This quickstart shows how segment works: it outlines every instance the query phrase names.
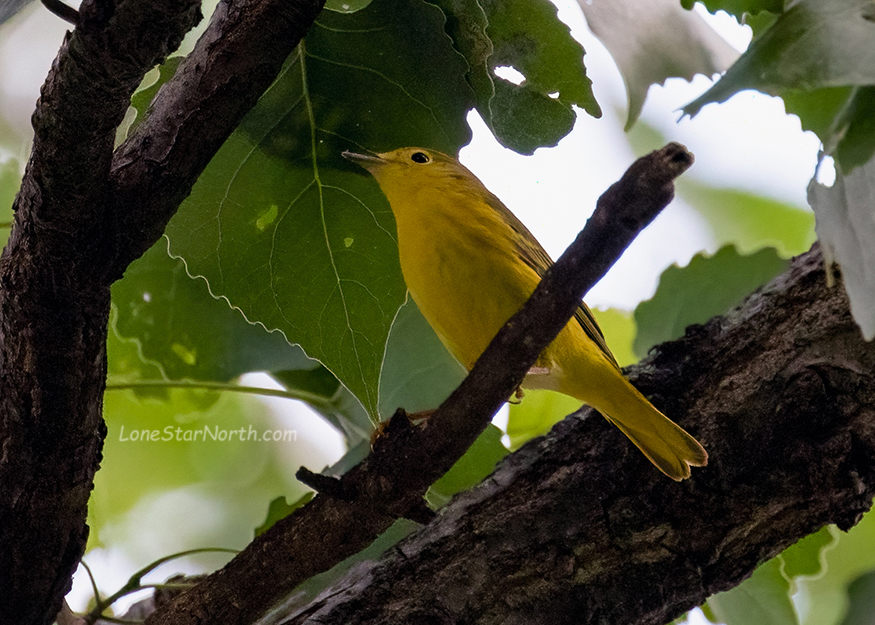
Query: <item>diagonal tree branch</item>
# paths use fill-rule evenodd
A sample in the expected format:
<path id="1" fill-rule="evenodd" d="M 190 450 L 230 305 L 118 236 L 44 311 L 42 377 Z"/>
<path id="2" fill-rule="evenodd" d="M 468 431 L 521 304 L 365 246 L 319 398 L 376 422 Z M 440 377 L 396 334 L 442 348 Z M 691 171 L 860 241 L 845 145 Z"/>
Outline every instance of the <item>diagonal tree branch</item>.
<path id="1" fill-rule="evenodd" d="M 36 139 L 15 207 L 16 219 L 0 264 L 0 550 L 0 622 L 51 623 L 57 613 L 87 539 L 86 508 L 105 433 L 101 409 L 106 370 L 105 346 L 110 283 L 156 240 L 210 158 L 271 81 L 323 5 L 320 0 L 228 0 L 220 4 L 209 30 L 171 85 L 162 92 L 152 114 L 113 156 L 116 131 L 144 74 L 171 53 L 200 18 L 199 0 L 85 0 L 80 8 L 75 31 L 67 36 L 44 86 L 33 120 Z"/>
<path id="2" fill-rule="evenodd" d="M 711 464 L 680 485 L 666 480 L 596 413 L 588 409 L 565 420 L 549 434 L 508 457 L 490 479 L 444 508 L 435 521 L 391 550 L 378 562 L 363 562 L 310 603 L 273 610 L 271 622 L 291 624 L 480 623 L 578 624 L 615 623 L 662 625 L 704 601 L 710 594 L 736 586 L 760 563 L 829 522 L 847 530 L 870 508 L 875 490 L 875 344 L 864 342 L 850 315 L 844 289 L 827 287 L 819 249 L 796 258 L 790 270 L 747 300 L 740 309 L 689 330 L 685 338 L 663 345 L 635 370 L 639 388 L 656 396 L 655 403 L 699 436 L 711 455 Z"/>

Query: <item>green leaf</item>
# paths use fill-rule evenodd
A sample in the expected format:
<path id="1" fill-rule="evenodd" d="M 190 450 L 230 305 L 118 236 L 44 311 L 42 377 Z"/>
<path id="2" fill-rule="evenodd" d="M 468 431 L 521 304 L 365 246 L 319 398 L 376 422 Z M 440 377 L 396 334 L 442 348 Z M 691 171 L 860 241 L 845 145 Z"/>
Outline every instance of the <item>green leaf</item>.
<path id="1" fill-rule="evenodd" d="M 635 321 L 632 313 L 615 309 L 592 309 L 592 313 L 601 329 L 607 343 L 620 366 L 629 366 L 637 361 L 633 348 L 633 344 L 636 333 Z"/>
<path id="2" fill-rule="evenodd" d="M 758 567 L 750 578 L 737 587 L 709 598 L 708 603 L 715 615 L 724 623 L 728 625 L 797 625 L 799 621 L 793 604 L 790 597 L 790 583 L 781 573 L 779 562 L 774 558 Z"/>
<path id="3" fill-rule="evenodd" d="M 581 402 L 571 397 L 556 392 L 540 390 L 526 390 L 521 401 L 510 405 L 507 432 L 512 450 L 516 450 L 531 439 L 546 434 L 557 423 L 582 406 Z"/>
<path id="4" fill-rule="evenodd" d="M 166 61 L 152 71 L 158 74 L 154 78 L 153 82 L 137 91 L 131 98 L 131 105 L 136 111 L 136 116 L 127 131 L 129 135 L 143 120 L 155 96 L 163 85 L 171 78 L 175 75 L 179 65 L 185 57 L 181 56 L 174 56 L 164 60 Z M 154 74 L 147 74 L 147 79 Z"/>
<path id="5" fill-rule="evenodd" d="M 510 0 L 500 3 L 486 3 L 488 33 L 494 45 L 494 53 L 490 60 L 491 67 L 511 66 L 525 76 L 525 80 L 519 87 L 497 78 L 496 98 L 490 105 L 491 118 L 487 119 L 498 132 L 496 136 L 504 144 L 521 153 L 530 154 L 538 147 L 555 145 L 573 126 L 573 104 L 595 117 L 601 117 L 601 110 L 596 101 L 583 65 L 584 49 L 571 36 L 568 27 L 558 19 L 556 6 L 546 0 Z M 539 122 L 525 106 L 533 106 L 543 117 Z M 515 105 L 510 102 L 512 96 L 523 99 Z M 565 129 L 570 114 L 571 124 Z"/>
<path id="6" fill-rule="evenodd" d="M 183 262 L 168 255 L 166 239 L 162 239 L 128 268 L 123 279 L 112 286 L 113 303 L 118 311 L 114 326 L 121 337 L 136 340 L 144 358 L 158 366 L 167 380 L 227 381 L 248 372 L 293 369 L 311 370 L 320 367 L 318 363 L 308 358 L 298 346 L 292 346 L 278 333 L 269 333 L 262 327 L 248 323 L 239 312 L 229 307 L 227 302 L 210 296 L 205 280 L 189 278 Z"/>
<path id="7" fill-rule="evenodd" d="M 376 151 L 416 144 L 454 154 L 471 136 L 464 117 L 474 100 L 465 79 L 466 65 L 443 31 L 444 20 L 440 10 L 419 0 L 377 0 L 354 14 L 323 13 L 277 80 L 212 161 L 168 229 L 172 253 L 184 258 L 190 273 L 206 277 L 214 294 L 225 297 L 251 321 L 280 332 L 326 366 L 360 400 L 372 417 L 377 418 L 379 377 L 389 330 L 406 292 L 398 263 L 394 219 L 375 181 L 339 156 L 344 149 L 365 147 Z"/>
<path id="8" fill-rule="evenodd" d="M 307 492 L 291 504 L 288 503 L 286 497 L 282 496 L 274 499 L 269 503 L 268 511 L 264 522 L 254 529 L 254 536 L 257 537 L 264 533 L 277 522 L 308 503 L 312 500 L 315 494 L 312 492 Z"/>
<path id="9" fill-rule="evenodd" d="M 804 625 L 837 625 L 848 611 L 850 598 L 848 592 L 849 585 L 860 576 L 875 569 L 875 550 L 871 549 L 875 541 L 875 515 L 871 511 L 866 513 L 858 524 L 846 533 L 830 528 L 836 541 L 824 550 L 821 557 L 824 565 L 820 574 L 814 577 L 797 579 L 801 600 L 807 607 L 804 613 Z"/>
<path id="10" fill-rule="evenodd" d="M 465 370 L 447 351 L 412 300 L 407 301 L 400 309 L 394 323 L 388 340 L 381 378 L 380 397 L 380 412 L 383 420 L 390 418 L 399 407 L 411 413 L 437 408 L 463 380 L 466 374 Z"/>
<path id="11" fill-rule="evenodd" d="M 785 550 L 779 556 L 782 562 L 782 570 L 785 576 L 791 580 L 801 576 L 816 576 L 823 570 L 823 555 L 826 549 L 830 548 L 835 544 L 836 539 L 829 527 L 824 527 L 819 531 L 804 538 Z"/>
<path id="12" fill-rule="evenodd" d="M 449 30 L 458 48 L 466 57 L 471 68 L 470 81 L 477 96 L 477 110 L 501 144 L 522 154 L 532 154 L 538 147 L 553 146 L 572 129 L 575 118 L 573 106 L 578 106 L 594 117 L 601 117 L 601 111 L 595 99 L 582 61 L 585 50 L 571 37 L 568 27 L 558 19 L 556 7 L 547 0 L 509 0 L 499 3 L 477 3 L 460 0 L 441 0 L 438 4 L 450 15 Z M 494 73 L 498 67 L 512 67 L 526 78 L 517 86 Z"/>
<path id="13" fill-rule="evenodd" d="M 690 180 L 679 182 L 677 187 L 678 195 L 690 204 L 707 222 L 717 245 L 722 246 L 733 244 L 744 254 L 768 247 L 774 247 L 782 257 L 789 258 L 808 250 L 815 240 L 813 213 L 783 202 L 741 190 L 712 188 Z"/>
<path id="14" fill-rule="evenodd" d="M 446 17 L 445 30 L 452 40 L 457 51 L 464 56 L 468 64 L 467 80 L 474 92 L 478 109 L 484 119 L 489 119 L 489 104 L 495 93 L 493 82 L 492 66 L 489 62 L 494 50 L 492 41 L 487 33 L 488 21 L 484 8 L 478 0 L 428 0 L 443 11 Z"/>
<path id="15" fill-rule="evenodd" d="M 782 91 L 790 89 L 809 91 L 826 87 L 853 85 L 863 86 L 875 84 L 875 47 L 871 44 L 875 36 L 875 9 L 869 0 L 800 0 L 791 4 L 772 26 L 752 41 L 750 47 L 719 81 L 704 94 L 683 109 L 686 114 L 695 115 L 705 104 L 724 101 L 741 90 L 754 89 L 773 95 L 781 95 Z"/>
<path id="16" fill-rule="evenodd" d="M 455 494 L 471 488 L 485 479 L 494 469 L 496 464 L 509 453 L 501 442 L 502 434 L 501 430 L 490 424 L 469 449 L 444 476 L 431 486 L 426 495 L 427 500 L 433 507 L 438 508 L 446 504 Z"/>
<path id="17" fill-rule="evenodd" d="M 642 357 L 655 345 L 682 336 L 687 326 L 703 323 L 737 305 L 755 289 L 782 272 L 789 266 L 789 262 L 778 255 L 774 249 L 765 249 L 748 256 L 740 255 L 734 246 L 726 246 L 712 256 L 697 254 L 686 267 L 671 266 L 663 272 L 656 292 L 653 298 L 640 304 L 634 314 L 638 332 L 634 343 L 635 353 Z"/>
<path id="18" fill-rule="evenodd" d="M 839 87 L 830 87 L 806 91 L 798 89 L 788 89 L 782 92 L 782 97 L 787 112 L 798 116 L 803 129 L 814 132 L 829 149 L 828 151 L 834 150 L 837 142 L 836 121 L 847 107 L 854 90 L 850 85 Z"/>
<path id="19" fill-rule="evenodd" d="M 871 160 L 875 151 L 875 86 L 862 87 L 839 87 L 819 89 L 812 91 L 789 90 L 782 93 L 787 111 L 798 116 L 803 129 L 814 131 L 824 144 L 824 152 L 835 157 L 841 170 L 847 173 Z"/>
<path id="20" fill-rule="evenodd" d="M 640 115 L 650 86 L 654 84 L 664 84 L 667 78 L 680 77 L 690 80 L 697 74 L 709 76 L 725 71 L 739 56 L 738 52 L 697 14 L 683 9 L 676 0 L 649 0 L 645 5 L 636 0 L 612 0 L 608 2 L 589 2 L 582 0 L 579 3 L 591 30 L 606 47 L 617 64 L 625 84 L 629 103 L 626 130 L 630 129 Z"/>

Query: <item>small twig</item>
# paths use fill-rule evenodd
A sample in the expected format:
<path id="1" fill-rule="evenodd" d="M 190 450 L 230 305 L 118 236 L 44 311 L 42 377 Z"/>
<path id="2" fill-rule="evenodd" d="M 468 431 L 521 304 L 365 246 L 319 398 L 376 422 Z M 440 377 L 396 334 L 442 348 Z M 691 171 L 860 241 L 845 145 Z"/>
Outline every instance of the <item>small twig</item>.
<path id="1" fill-rule="evenodd" d="M 61 0 L 41 0 L 43 5 L 53 14 L 63 20 L 76 26 L 79 26 L 79 12 L 75 9 L 62 2 Z"/>
<path id="2" fill-rule="evenodd" d="M 352 500 L 353 494 L 345 490 L 341 480 L 337 478 L 316 473 L 302 466 L 298 470 L 295 475 L 297 479 L 305 485 L 326 496 L 346 501 Z"/>

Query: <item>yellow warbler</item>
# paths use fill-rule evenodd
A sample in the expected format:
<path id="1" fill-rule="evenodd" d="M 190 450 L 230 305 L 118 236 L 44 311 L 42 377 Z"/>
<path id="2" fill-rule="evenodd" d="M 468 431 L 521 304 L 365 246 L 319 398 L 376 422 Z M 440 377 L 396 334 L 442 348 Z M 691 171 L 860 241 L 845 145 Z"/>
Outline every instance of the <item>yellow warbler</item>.
<path id="1" fill-rule="evenodd" d="M 533 235 L 470 171 L 449 155 L 422 148 L 404 148 L 374 156 L 346 152 L 342 155 L 367 169 L 377 180 L 396 218 L 401 269 L 412 298 L 448 349 L 469 370 L 498 331 L 529 297 L 552 261 Z M 592 406 L 623 432 L 663 473 L 678 481 L 690 476 L 690 466 L 705 466 L 707 453 L 693 437 L 658 411 L 624 377 L 589 309 L 582 302 L 574 317 L 542 354 L 523 382 L 524 387 L 557 390 Z"/>

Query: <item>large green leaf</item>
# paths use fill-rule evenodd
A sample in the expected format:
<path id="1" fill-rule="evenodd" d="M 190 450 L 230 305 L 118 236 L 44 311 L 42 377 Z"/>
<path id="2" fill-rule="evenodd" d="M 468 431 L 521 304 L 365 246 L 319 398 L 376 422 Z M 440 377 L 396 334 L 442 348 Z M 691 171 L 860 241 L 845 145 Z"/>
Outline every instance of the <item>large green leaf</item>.
<path id="1" fill-rule="evenodd" d="M 371 2 L 371 0 L 326 0 L 325 7 L 326 10 L 342 13 L 353 13 L 367 7 Z"/>
<path id="2" fill-rule="evenodd" d="M 654 298 L 641 303 L 634 312 L 638 331 L 634 345 L 636 354 L 643 357 L 653 345 L 682 336 L 687 326 L 698 323 L 703 323 L 715 315 L 721 314 L 738 304 L 755 289 L 782 272 L 789 266 L 789 262 L 778 255 L 773 248 L 765 249 L 748 256 L 741 256 L 733 246 L 726 246 L 712 256 L 697 254 L 686 267 L 671 266 L 663 272 Z"/>
<path id="3" fill-rule="evenodd" d="M 768 30 L 752 41 L 750 47 L 714 86 L 683 109 L 687 114 L 694 115 L 707 103 L 724 101 L 740 90 L 754 89 L 777 96 L 785 89 L 800 89 L 808 91 L 825 87 L 875 84 L 875 47 L 871 44 L 875 36 L 875 11 L 870 0 L 799 0 L 791 5 Z"/>
<path id="4" fill-rule="evenodd" d="M 804 128 L 814 130 L 824 143 L 827 153 L 836 155 L 845 173 L 869 160 L 875 152 L 875 97 L 872 86 L 875 82 L 875 12 L 871 0 L 801 0 L 788 4 L 787 10 L 753 40 L 749 48 L 742 56 L 710 90 L 684 108 L 685 113 L 694 115 L 707 103 L 724 101 L 739 91 L 753 89 L 784 97 L 788 111 L 798 115 Z"/>
<path id="5" fill-rule="evenodd" d="M 582 60 L 584 49 L 571 37 L 568 27 L 558 19 L 556 7 L 547 0 L 505 0 L 501 2 L 483 2 L 489 24 L 487 30 L 495 50 L 489 61 L 492 69 L 504 66 L 513 67 L 526 78 L 521 84 L 516 85 L 501 78 L 495 78 L 495 94 L 484 117 L 501 143 L 523 154 L 532 154 L 538 147 L 554 145 L 572 129 L 576 117 L 571 105 L 578 106 L 594 117 L 601 117 L 601 111 L 592 93 L 590 80 L 586 75 Z M 484 106 L 477 109 L 484 113 Z"/>
<path id="6" fill-rule="evenodd" d="M 373 179 L 339 157 L 344 148 L 381 150 L 417 144 L 454 154 L 471 137 L 464 117 L 474 98 L 465 80 L 466 64 L 444 32 L 444 17 L 438 9 L 419 0 L 378 0 L 354 14 L 323 13 L 271 89 L 219 151 L 168 228 L 172 253 L 184 258 L 191 274 L 205 276 L 213 293 L 225 297 L 251 321 L 279 331 L 332 371 L 362 402 L 372 417 L 378 414 L 378 383 L 388 331 L 406 292 L 398 264 L 394 222 L 385 199 Z"/>
<path id="7" fill-rule="evenodd" d="M 123 279 L 112 286 L 113 301 L 118 311 L 115 327 L 121 337 L 137 340 L 143 357 L 159 366 L 168 380 L 228 381 L 246 372 L 294 369 L 312 370 L 320 366 L 317 362 L 309 359 L 298 346 L 291 346 L 279 332 L 269 333 L 262 327 L 248 323 L 239 312 L 229 307 L 226 301 L 210 297 L 205 280 L 189 278 L 183 262 L 167 255 L 167 239 L 163 239 L 128 268 Z"/>
<path id="8" fill-rule="evenodd" d="M 247 372 L 266 371 L 284 385 L 290 396 L 306 401 L 346 435 L 348 443 L 353 444 L 369 437 L 371 429 L 368 417 L 356 399 L 317 361 L 308 358 L 299 345 L 290 345 L 280 332 L 267 332 L 263 326 L 248 323 L 239 311 L 229 307 L 226 300 L 211 297 L 204 279 L 189 277 L 181 260 L 172 258 L 166 253 L 167 242 L 163 239 L 130 266 L 122 280 L 114 284 L 112 290 L 114 307 L 113 326 L 119 337 L 133 341 L 143 359 L 116 359 L 112 369 L 111 387 L 130 383 L 139 394 L 168 398 L 168 388 L 162 388 L 161 382 L 186 380 L 208 382 L 226 382 Z"/>

